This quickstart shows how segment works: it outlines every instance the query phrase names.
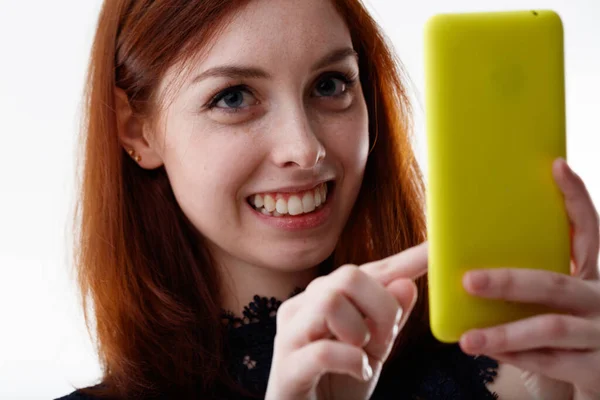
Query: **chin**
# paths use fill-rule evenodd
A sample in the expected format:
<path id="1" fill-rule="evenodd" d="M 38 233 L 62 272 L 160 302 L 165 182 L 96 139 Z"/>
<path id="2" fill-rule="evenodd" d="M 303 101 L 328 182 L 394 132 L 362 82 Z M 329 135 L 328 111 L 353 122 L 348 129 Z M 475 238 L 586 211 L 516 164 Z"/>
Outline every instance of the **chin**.
<path id="1" fill-rule="evenodd" d="M 334 251 L 336 242 L 333 240 L 331 244 L 320 243 L 316 246 L 305 246 L 302 248 L 287 248 L 283 246 L 274 251 L 274 249 L 267 249 L 264 253 L 263 264 L 268 268 L 282 271 L 291 272 L 300 271 L 310 269 L 315 267 L 327 259 Z"/>

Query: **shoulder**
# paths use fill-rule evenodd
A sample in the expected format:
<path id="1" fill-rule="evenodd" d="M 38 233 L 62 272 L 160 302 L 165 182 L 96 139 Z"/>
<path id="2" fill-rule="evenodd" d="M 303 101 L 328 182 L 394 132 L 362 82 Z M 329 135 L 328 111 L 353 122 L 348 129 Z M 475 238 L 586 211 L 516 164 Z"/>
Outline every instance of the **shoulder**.
<path id="1" fill-rule="evenodd" d="M 102 383 L 94 386 L 78 389 L 62 397 L 57 398 L 53 400 L 101 400 L 102 397 L 89 394 L 83 393 L 83 390 L 98 390 L 105 389 L 105 387 Z"/>
<path id="2" fill-rule="evenodd" d="M 88 395 L 86 395 L 78 391 L 74 391 L 74 392 L 59 398 L 54 399 L 57 400 L 96 400 L 96 398 L 92 396 Z"/>

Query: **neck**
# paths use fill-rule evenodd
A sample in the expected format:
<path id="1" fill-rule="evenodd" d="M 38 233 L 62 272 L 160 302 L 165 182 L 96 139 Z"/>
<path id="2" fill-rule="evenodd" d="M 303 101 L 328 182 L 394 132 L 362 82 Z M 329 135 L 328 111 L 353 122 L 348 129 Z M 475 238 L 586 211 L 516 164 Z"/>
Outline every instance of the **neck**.
<path id="1" fill-rule="evenodd" d="M 251 265 L 239 262 L 231 262 L 221 266 L 223 286 L 222 308 L 232 312 L 237 315 L 241 315 L 244 307 L 252 301 L 255 295 L 262 297 L 274 297 L 284 302 L 296 288 L 305 288 L 312 280 L 318 276 L 318 267 L 294 271 L 289 271 Z"/>

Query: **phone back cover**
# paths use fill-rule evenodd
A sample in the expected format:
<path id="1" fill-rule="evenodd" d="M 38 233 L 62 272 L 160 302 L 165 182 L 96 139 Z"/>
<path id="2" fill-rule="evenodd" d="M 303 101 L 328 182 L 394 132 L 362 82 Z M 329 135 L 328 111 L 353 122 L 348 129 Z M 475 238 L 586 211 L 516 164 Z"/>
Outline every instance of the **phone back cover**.
<path id="1" fill-rule="evenodd" d="M 560 17 L 551 10 L 436 15 L 428 21 L 425 32 L 426 54 L 426 114 L 428 157 L 428 179 L 427 208 L 429 247 L 430 320 L 433 333 L 442 342 L 456 342 L 467 329 L 491 326 L 542 312 L 541 307 L 471 297 L 462 287 L 462 276 L 469 269 L 508 267 L 546 269 L 569 274 L 570 252 L 569 225 L 562 196 L 552 176 L 552 162 L 558 157 L 566 158 L 563 30 Z"/>

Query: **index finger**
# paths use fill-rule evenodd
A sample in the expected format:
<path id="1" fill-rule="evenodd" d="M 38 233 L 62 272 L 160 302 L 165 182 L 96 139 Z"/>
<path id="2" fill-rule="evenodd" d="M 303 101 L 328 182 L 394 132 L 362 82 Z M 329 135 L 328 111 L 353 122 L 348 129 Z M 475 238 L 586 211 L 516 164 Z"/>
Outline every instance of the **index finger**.
<path id="1" fill-rule="evenodd" d="M 517 268 L 493 268 L 495 269 L 473 270 L 466 273 L 463 278 L 463 285 L 468 292 L 474 295 L 487 298 L 507 300 L 507 301 L 542 305 L 580 315 L 596 314 L 600 309 L 600 292 L 597 284 L 563 274 L 544 270 Z"/>
<path id="2" fill-rule="evenodd" d="M 381 260 L 367 263 L 360 266 L 361 270 L 369 275 L 385 286 L 397 279 L 405 278 L 413 280 L 423 275 L 427 272 L 428 262 L 428 241 Z"/>

